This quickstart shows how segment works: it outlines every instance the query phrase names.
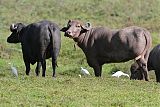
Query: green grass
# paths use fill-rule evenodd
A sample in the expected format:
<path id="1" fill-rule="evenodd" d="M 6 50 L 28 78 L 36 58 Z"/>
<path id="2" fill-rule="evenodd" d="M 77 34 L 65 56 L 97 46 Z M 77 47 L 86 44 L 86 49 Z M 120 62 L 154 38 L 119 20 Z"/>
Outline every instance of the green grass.
<path id="1" fill-rule="evenodd" d="M 67 106 L 79 107 L 106 106 L 129 106 L 127 107 L 134 106 L 132 107 L 139 106 L 157 106 L 160 104 L 159 100 L 160 100 L 159 92 L 160 94 L 160 88 L 159 90 L 160 85 L 154 82 L 136 81 L 130 81 L 129 82 L 127 78 L 116 79 L 118 78 L 112 78 L 109 76 L 103 76 L 103 78 L 88 77 L 84 77 L 80 78 L 77 76 L 63 76 L 61 75 L 54 79 L 49 76 L 45 78 L 40 77 L 36 77 L 32 75 L 29 77 L 22 75 L 17 79 L 9 75 L 4 76 L 2 78 L 3 74 L 0 79 L 1 83 L 0 82 L 1 90 L 1 96 L 0 98 L 1 102 L 0 106 L 56 106 L 62 106 L 66 107 Z"/>
<path id="2" fill-rule="evenodd" d="M 11 23 L 22 22 L 27 24 L 45 19 L 53 21 L 57 23 L 61 27 L 65 26 L 69 19 L 78 19 L 84 22 L 90 21 L 93 26 L 107 26 L 111 28 L 122 28 L 127 26 L 134 25 L 145 27 L 151 32 L 153 40 L 153 47 L 160 42 L 159 34 L 160 22 L 160 0 L 90 0 L 0 0 L 0 71 L 0 107 L 26 106 L 61 107 L 99 107 L 103 106 L 106 107 L 110 106 L 117 107 L 140 107 L 144 106 L 149 107 L 159 107 L 160 103 L 160 84 L 156 83 L 154 72 L 150 72 L 150 82 L 140 81 L 132 81 L 127 78 L 112 78 L 110 73 L 118 69 L 130 74 L 129 70 L 130 66 L 133 61 L 129 61 L 124 63 L 117 63 L 107 64 L 103 66 L 102 78 L 95 78 L 94 75 L 93 68 L 89 67 L 86 61 L 85 56 L 80 48 L 74 49 L 74 44 L 73 40 L 64 37 L 62 32 L 62 48 L 58 59 L 57 78 L 53 79 L 52 74 L 51 59 L 47 60 L 47 66 L 46 77 L 44 78 L 40 76 L 36 78 L 34 70 L 36 65 L 33 65 L 31 69 L 30 76 L 25 76 L 25 67 L 23 62 L 20 44 L 9 44 L 5 41 L 10 34 L 9 27 Z M 79 78 L 80 70 L 81 65 L 91 72 L 91 76 Z M 17 68 L 19 75 L 17 79 L 10 73 L 10 65 L 7 63 L 11 63 Z"/>

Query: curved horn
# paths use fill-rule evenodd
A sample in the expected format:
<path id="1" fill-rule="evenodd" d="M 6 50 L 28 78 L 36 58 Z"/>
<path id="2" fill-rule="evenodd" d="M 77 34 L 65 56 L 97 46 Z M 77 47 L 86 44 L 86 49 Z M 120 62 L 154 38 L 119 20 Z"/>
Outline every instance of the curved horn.
<path id="1" fill-rule="evenodd" d="M 16 29 L 18 28 L 13 24 L 11 24 L 10 29 L 11 32 L 15 30 Z"/>

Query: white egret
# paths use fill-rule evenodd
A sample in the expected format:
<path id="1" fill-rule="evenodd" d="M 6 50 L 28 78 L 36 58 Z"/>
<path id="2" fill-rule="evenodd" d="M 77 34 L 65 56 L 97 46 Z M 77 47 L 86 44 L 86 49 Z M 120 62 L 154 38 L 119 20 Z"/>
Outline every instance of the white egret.
<path id="1" fill-rule="evenodd" d="M 18 72 L 16 68 L 16 66 L 15 68 L 12 64 L 11 67 L 11 72 L 14 76 L 18 77 Z M 11 64 L 10 62 L 9 64 Z"/>
<path id="2" fill-rule="evenodd" d="M 87 70 L 82 67 L 81 68 L 81 73 L 84 75 L 89 75 L 91 74 L 87 71 L 89 70 Z"/>
<path id="3" fill-rule="evenodd" d="M 124 76 L 131 77 L 127 74 L 122 72 L 122 71 L 118 71 L 111 76 L 115 77 L 119 77 L 118 78 L 123 75 Z"/>

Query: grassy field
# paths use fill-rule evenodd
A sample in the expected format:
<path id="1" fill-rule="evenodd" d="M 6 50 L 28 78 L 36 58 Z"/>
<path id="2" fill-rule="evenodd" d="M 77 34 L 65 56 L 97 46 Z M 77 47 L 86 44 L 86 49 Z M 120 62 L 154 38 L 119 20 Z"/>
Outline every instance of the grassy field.
<path id="1" fill-rule="evenodd" d="M 21 48 L 20 44 L 9 44 L 5 41 L 10 34 L 9 27 L 11 23 L 22 22 L 27 24 L 45 19 L 53 21 L 57 23 L 61 27 L 65 26 L 69 19 L 78 19 L 84 22 L 91 22 L 93 26 L 107 26 L 111 28 L 122 28 L 127 26 L 134 25 L 145 27 L 151 32 L 153 40 L 153 47 L 160 42 L 160 37 L 159 33 L 160 25 L 160 0 L 0 0 L 0 71 L 0 107 L 14 107 L 18 106 L 23 107 L 33 106 L 52 107 L 107 107 L 111 106 L 116 107 L 159 107 L 160 103 L 160 84 L 155 82 L 155 77 L 154 72 L 150 72 L 150 82 L 140 81 L 132 81 L 125 77 L 119 78 L 112 78 L 110 73 L 118 69 L 130 74 L 129 70 L 130 64 L 134 61 L 130 61 L 123 63 L 109 64 L 103 65 L 103 71 L 102 78 L 98 78 L 94 77 L 93 69 L 88 66 L 84 55 L 80 48 L 74 49 L 74 41 L 64 37 L 62 32 L 62 46 L 59 58 L 58 59 L 57 78 L 53 79 L 52 74 L 51 59 L 47 60 L 47 69 L 45 78 L 35 76 L 35 65 L 33 65 L 29 76 L 25 76 L 25 67 L 23 62 Z M 81 65 L 90 71 L 91 76 L 79 78 L 80 70 Z M 17 68 L 19 75 L 18 79 L 11 74 L 9 63 L 11 63 Z"/>

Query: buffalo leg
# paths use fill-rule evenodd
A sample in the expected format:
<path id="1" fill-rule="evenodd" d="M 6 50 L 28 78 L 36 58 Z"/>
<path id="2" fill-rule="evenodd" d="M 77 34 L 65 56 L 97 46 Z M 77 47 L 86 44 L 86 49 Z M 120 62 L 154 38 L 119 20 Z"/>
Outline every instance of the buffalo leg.
<path id="1" fill-rule="evenodd" d="M 44 60 L 41 61 L 42 67 L 42 77 L 45 77 L 46 65 L 46 61 Z"/>
<path id="2" fill-rule="evenodd" d="M 147 67 L 147 63 L 144 59 L 140 58 L 142 59 L 137 60 L 137 62 L 139 66 L 142 71 L 142 74 L 146 81 L 149 81 L 148 71 Z"/>
<path id="3" fill-rule="evenodd" d="M 102 69 L 102 64 L 101 66 L 99 65 L 95 65 L 97 66 L 93 66 L 94 72 L 96 77 L 101 77 Z"/>
<path id="4" fill-rule="evenodd" d="M 58 55 L 59 51 L 58 53 L 58 49 L 54 49 L 53 51 L 53 48 L 51 52 L 52 56 L 52 63 L 53 75 L 51 76 L 56 77 L 56 72 L 55 74 L 56 70 L 55 72 L 56 68 L 56 64 L 57 66 L 56 60 L 58 59 L 56 59 Z"/>
<path id="5" fill-rule="evenodd" d="M 55 61 L 52 57 L 52 65 L 53 73 L 53 77 L 56 77 L 55 73 L 56 65 L 56 59 Z"/>
<path id="6" fill-rule="evenodd" d="M 155 69 L 156 81 L 159 82 L 160 82 L 160 73 L 156 70 Z"/>
<path id="7" fill-rule="evenodd" d="M 146 52 L 146 54 L 144 56 L 144 60 L 141 62 L 145 64 L 143 64 L 144 66 L 143 67 L 145 80 L 148 81 L 149 81 L 148 68 L 147 64 L 150 52 L 150 50 L 149 48 Z M 151 44 L 149 45 L 151 46 Z M 151 48 L 152 47 L 150 47 L 150 48 Z"/>
<path id="8" fill-rule="evenodd" d="M 30 63 L 27 61 L 25 61 L 26 73 L 26 75 L 29 75 L 30 69 Z"/>
<path id="9" fill-rule="evenodd" d="M 102 67 L 102 65 L 101 65 L 97 62 L 98 61 L 93 59 L 94 56 L 90 57 L 88 57 L 87 60 L 88 65 L 94 69 L 95 76 L 97 77 L 101 77 Z"/>
<path id="10" fill-rule="evenodd" d="M 37 64 L 35 72 L 37 76 L 39 76 L 41 64 L 41 62 L 37 62 Z"/>
<path id="11" fill-rule="evenodd" d="M 144 77 L 143 70 L 141 68 L 138 74 L 138 80 L 144 80 L 145 78 Z"/>

